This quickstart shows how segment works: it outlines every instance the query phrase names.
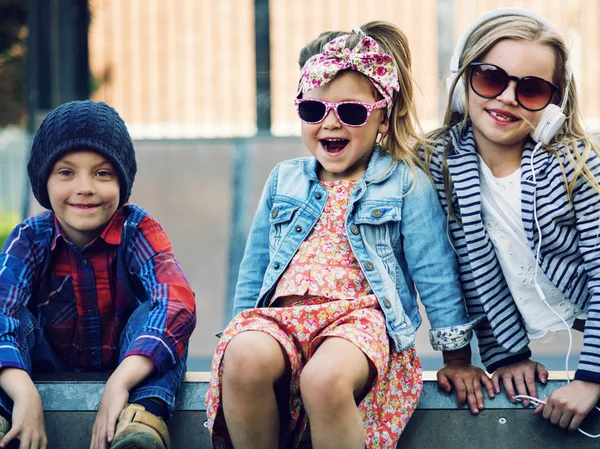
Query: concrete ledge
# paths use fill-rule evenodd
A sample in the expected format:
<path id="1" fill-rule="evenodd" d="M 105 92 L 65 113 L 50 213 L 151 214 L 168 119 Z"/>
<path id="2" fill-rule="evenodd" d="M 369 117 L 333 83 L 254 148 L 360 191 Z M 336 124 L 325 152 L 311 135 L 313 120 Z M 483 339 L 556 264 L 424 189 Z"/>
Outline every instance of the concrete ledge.
<path id="1" fill-rule="evenodd" d="M 101 373 L 67 373 L 65 374 L 39 376 L 34 379 L 40 393 L 45 411 L 97 411 L 108 375 Z M 204 399 L 206 394 L 209 378 L 209 372 L 188 372 L 183 382 L 177 399 L 176 410 L 181 411 L 205 411 Z M 418 406 L 419 410 L 461 410 L 456 404 L 455 395 L 446 393 L 438 389 L 436 381 L 435 372 L 425 372 L 423 392 Z M 558 388 L 566 384 L 564 373 L 550 372 L 550 380 L 547 385 L 538 384 L 538 393 L 540 397 L 545 397 Z M 486 409 L 523 409 L 521 405 L 512 404 L 504 394 L 500 394 L 495 399 L 491 400 L 486 397 Z"/>
<path id="2" fill-rule="evenodd" d="M 440 391 L 437 387 L 434 372 L 424 373 L 424 388 L 418 408 L 402 436 L 399 447 L 431 449 L 472 448 L 483 449 L 514 448 L 556 448 L 575 447 L 583 449 L 598 447 L 597 440 L 585 437 L 578 432 L 572 433 L 553 425 L 519 405 L 512 405 L 503 393 L 493 400 L 486 399 L 486 409 L 477 416 L 473 416 L 466 407 L 457 407 L 454 395 Z M 107 376 L 103 374 L 62 374 L 34 378 L 43 400 L 50 449 L 63 449 L 88 448 L 91 430 Z M 179 393 L 175 414 L 169 425 L 175 449 L 191 448 L 210 449 L 208 430 L 203 425 L 206 419 L 204 400 L 208 383 L 208 372 L 188 373 Z M 538 385 L 539 397 L 544 397 L 566 383 L 563 373 L 550 373 L 550 380 L 546 386 Z M 584 422 L 584 428 L 591 433 L 600 433 L 600 422 L 597 414 Z"/>

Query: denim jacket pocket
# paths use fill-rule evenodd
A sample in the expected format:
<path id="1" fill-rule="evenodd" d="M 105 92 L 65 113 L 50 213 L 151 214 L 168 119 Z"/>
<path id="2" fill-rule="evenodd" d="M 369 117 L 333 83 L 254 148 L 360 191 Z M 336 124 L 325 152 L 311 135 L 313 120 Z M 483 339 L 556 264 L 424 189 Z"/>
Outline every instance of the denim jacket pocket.
<path id="1" fill-rule="evenodd" d="M 368 202 L 358 206 L 355 215 L 354 222 L 358 227 L 363 229 L 363 234 L 367 243 L 374 248 L 379 256 L 384 260 L 395 255 L 393 249 L 400 236 L 401 206 L 393 204 L 378 202 Z"/>
<path id="2" fill-rule="evenodd" d="M 72 276 L 64 277 L 51 277 L 40 290 L 38 298 L 38 308 L 41 315 L 48 323 L 55 324 L 59 324 L 74 319 L 77 315 L 77 305 L 72 280 Z"/>
<path id="3" fill-rule="evenodd" d="M 271 250 L 275 250 L 280 245 L 281 239 L 286 233 L 289 226 L 293 219 L 295 213 L 299 207 L 295 204 L 284 202 L 275 202 L 272 207 L 269 218 L 270 223 L 269 242 Z"/>

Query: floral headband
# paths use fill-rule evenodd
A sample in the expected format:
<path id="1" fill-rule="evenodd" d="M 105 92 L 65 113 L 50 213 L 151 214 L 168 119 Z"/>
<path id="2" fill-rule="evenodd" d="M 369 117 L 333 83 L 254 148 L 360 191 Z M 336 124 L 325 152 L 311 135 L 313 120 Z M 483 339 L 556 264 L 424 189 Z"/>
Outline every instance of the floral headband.
<path id="1" fill-rule="evenodd" d="M 367 36 L 359 29 L 354 31 L 360 36 L 364 36 L 352 50 L 344 47 L 351 34 L 341 36 L 325 44 L 321 53 L 313 56 L 302 67 L 297 93 L 297 97 L 304 93 L 321 86 L 332 80 L 339 71 L 349 69 L 357 71 L 368 77 L 374 86 L 387 102 L 387 116 L 390 116 L 393 103 L 393 91 L 399 92 L 399 82 L 396 67 L 392 58 L 387 54 L 380 52 L 378 44 L 373 38 Z"/>

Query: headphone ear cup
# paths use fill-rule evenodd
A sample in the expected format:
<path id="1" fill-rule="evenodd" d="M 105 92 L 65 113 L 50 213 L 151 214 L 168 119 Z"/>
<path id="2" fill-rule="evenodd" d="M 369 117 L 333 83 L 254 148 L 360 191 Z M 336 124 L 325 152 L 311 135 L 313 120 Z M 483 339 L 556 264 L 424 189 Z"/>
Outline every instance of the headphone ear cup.
<path id="1" fill-rule="evenodd" d="M 560 130 L 566 119 L 566 118 L 560 107 L 554 104 L 550 104 L 545 109 L 536 128 L 530 134 L 532 138 L 535 142 L 541 142 L 547 146 L 553 138 Z"/>
<path id="2" fill-rule="evenodd" d="M 451 108 L 453 112 L 457 112 L 463 114 L 465 113 L 465 105 L 466 99 L 464 89 L 464 83 L 460 79 L 456 84 L 451 101 Z M 454 83 L 455 76 L 449 76 L 446 81 L 447 89 L 449 93 L 452 86 L 453 81 Z"/>

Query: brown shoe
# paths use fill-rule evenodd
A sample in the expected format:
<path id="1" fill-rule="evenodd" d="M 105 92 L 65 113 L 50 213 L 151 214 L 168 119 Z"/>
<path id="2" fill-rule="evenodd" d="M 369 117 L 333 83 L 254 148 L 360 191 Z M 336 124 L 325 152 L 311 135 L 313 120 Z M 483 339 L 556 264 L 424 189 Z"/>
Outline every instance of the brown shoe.
<path id="1" fill-rule="evenodd" d="M 0 440 L 7 434 L 10 429 L 10 425 L 8 421 L 2 416 L 0 416 Z"/>
<path id="2" fill-rule="evenodd" d="M 136 404 L 127 404 L 121 413 L 117 424 L 115 437 L 109 449 L 171 449 L 171 444 L 168 429 L 163 419 L 145 410 L 143 406 Z"/>

